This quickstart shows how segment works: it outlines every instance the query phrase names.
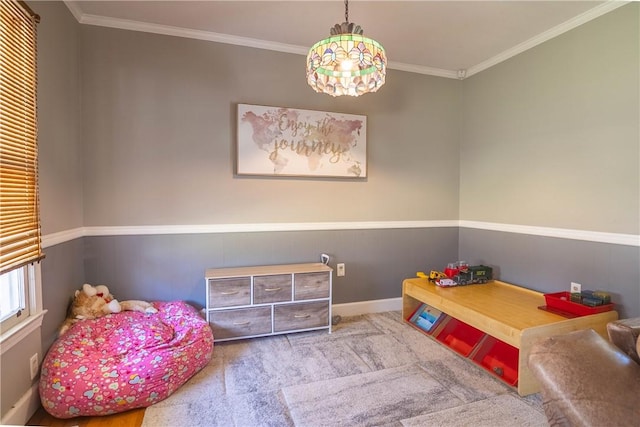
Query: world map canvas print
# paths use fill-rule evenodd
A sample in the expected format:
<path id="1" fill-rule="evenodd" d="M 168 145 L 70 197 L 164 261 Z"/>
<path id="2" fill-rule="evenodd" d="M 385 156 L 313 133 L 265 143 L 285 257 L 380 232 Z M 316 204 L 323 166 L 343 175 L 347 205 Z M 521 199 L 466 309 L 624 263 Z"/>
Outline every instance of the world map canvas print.
<path id="1" fill-rule="evenodd" d="M 237 174 L 242 175 L 295 176 L 316 177 L 367 178 L 366 148 L 366 116 L 278 107 L 238 104 L 237 159 Z"/>

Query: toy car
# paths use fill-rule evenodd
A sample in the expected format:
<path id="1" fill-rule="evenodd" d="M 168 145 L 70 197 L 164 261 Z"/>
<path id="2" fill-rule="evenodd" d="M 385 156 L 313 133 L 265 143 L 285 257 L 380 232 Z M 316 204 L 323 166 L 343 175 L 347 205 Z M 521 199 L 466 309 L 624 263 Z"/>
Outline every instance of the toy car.
<path id="1" fill-rule="evenodd" d="M 435 284 L 440 287 L 451 287 L 459 285 L 454 281 L 454 280 L 446 278 L 442 278 L 444 279 L 439 279 L 435 281 Z"/>
<path id="2" fill-rule="evenodd" d="M 460 285 L 477 284 L 481 284 L 486 283 L 492 279 L 492 268 L 487 266 L 481 265 L 476 266 L 471 266 L 466 268 L 466 270 L 461 270 L 455 277 L 454 275 L 454 280 Z"/>
<path id="3" fill-rule="evenodd" d="M 466 271 L 468 269 L 468 265 L 467 262 L 463 261 L 458 261 L 453 263 L 449 263 L 444 271 L 447 277 L 451 278 L 452 279 L 462 271 Z"/>
<path id="4" fill-rule="evenodd" d="M 447 275 L 444 273 L 439 271 L 433 270 L 431 270 L 429 276 L 429 280 L 431 281 L 435 281 L 439 279 L 443 279 L 447 278 Z"/>

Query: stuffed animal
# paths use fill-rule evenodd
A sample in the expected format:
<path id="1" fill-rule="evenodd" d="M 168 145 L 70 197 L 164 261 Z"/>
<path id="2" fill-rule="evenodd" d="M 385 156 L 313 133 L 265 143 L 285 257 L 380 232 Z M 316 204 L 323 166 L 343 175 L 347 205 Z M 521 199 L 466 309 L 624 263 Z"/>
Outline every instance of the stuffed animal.
<path id="1" fill-rule="evenodd" d="M 122 311 L 135 311 L 147 313 L 156 313 L 157 309 L 148 302 L 136 300 L 131 300 L 118 302 L 109 291 L 108 287 L 104 285 L 93 286 L 89 284 L 84 284 L 82 290 L 77 290 L 68 308 L 67 317 L 60 328 L 59 332 L 59 336 L 63 335 L 71 326 L 80 320 L 87 319 L 93 319 L 111 313 L 118 313 Z"/>

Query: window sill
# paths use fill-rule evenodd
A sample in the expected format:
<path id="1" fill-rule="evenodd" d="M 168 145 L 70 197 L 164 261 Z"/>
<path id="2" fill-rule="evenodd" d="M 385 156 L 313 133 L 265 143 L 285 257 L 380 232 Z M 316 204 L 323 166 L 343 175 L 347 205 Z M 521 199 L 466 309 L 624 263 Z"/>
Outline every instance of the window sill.
<path id="1" fill-rule="evenodd" d="M 0 355 L 7 351 L 27 336 L 37 329 L 41 327 L 43 318 L 47 311 L 46 309 L 34 315 L 30 316 L 30 318 L 22 323 L 8 330 L 0 336 Z"/>

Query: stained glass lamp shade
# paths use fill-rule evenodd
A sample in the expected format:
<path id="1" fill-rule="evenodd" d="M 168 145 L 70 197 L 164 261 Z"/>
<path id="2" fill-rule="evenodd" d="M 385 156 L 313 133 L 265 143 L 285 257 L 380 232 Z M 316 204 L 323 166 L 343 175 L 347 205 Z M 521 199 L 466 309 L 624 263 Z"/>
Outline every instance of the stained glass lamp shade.
<path id="1" fill-rule="evenodd" d="M 314 44 L 307 55 L 307 83 L 317 92 L 324 93 L 334 96 L 340 96 L 344 95 L 357 96 L 371 92 L 375 92 L 385 83 L 386 65 L 387 61 L 385 51 L 381 44 L 372 39 L 363 36 L 361 27 L 348 22 L 348 6 L 345 14 L 346 22 L 331 27 L 331 36 Z"/>

